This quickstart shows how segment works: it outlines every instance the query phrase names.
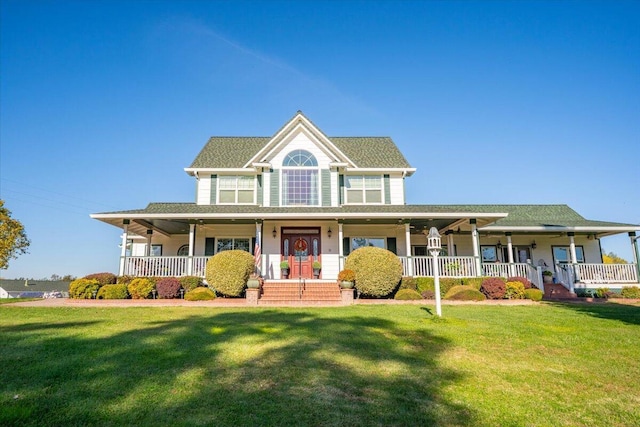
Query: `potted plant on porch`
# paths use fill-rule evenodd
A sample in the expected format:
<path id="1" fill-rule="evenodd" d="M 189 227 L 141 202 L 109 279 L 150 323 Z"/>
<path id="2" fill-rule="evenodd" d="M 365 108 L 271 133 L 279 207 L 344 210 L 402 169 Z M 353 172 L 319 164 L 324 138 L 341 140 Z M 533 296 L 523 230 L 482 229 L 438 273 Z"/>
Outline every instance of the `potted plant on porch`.
<path id="1" fill-rule="evenodd" d="M 280 266 L 281 271 L 281 275 L 283 279 L 288 279 L 290 272 L 290 267 L 288 261 L 284 260 L 285 261 L 281 261 Z"/>
<path id="2" fill-rule="evenodd" d="M 318 279 L 320 274 L 321 268 L 321 263 L 317 261 L 314 261 L 312 266 L 314 279 Z"/>
<path id="3" fill-rule="evenodd" d="M 551 271 L 547 270 L 546 270 L 542 272 L 543 279 L 543 283 L 548 284 L 552 283 L 553 281 L 553 274 Z"/>
<path id="4" fill-rule="evenodd" d="M 350 289 L 354 287 L 355 276 L 355 272 L 349 269 L 345 269 L 340 271 L 338 275 L 338 280 L 339 284 L 342 289 Z"/>

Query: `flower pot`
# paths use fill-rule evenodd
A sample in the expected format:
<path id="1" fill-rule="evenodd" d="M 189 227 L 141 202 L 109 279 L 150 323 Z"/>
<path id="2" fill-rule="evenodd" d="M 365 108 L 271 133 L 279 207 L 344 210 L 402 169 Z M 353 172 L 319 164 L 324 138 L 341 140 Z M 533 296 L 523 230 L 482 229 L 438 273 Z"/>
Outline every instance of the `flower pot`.
<path id="1" fill-rule="evenodd" d="M 314 267 L 313 272 L 314 279 L 318 279 L 320 274 L 320 269 L 315 269 Z"/>
<path id="2" fill-rule="evenodd" d="M 341 281 L 340 284 L 340 288 L 345 289 L 352 289 L 354 286 L 354 282 L 350 281 Z"/>
<path id="3" fill-rule="evenodd" d="M 247 288 L 252 289 L 259 289 L 260 287 L 260 280 L 258 279 L 249 279 L 247 282 Z"/>
<path id="4" fill-rule="evenodd" d="M 545 284 L 549 284 L 553 283 L 553 277 L 549 275 L 543 275 L 543 283 Z"/>
<path id="5" fill-rule="evenodd" d="M 288 279 L 290 273 L 290 269 L 288 268 L 286 269 L 281 269 L 281 275 L 283 279 Z"/>

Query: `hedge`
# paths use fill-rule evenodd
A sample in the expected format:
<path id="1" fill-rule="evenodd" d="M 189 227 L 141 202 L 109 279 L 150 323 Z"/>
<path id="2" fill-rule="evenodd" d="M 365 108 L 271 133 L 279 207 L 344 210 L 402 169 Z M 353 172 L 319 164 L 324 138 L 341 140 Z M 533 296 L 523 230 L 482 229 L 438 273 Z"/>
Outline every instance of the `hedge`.
<path id="1" fill-rule="evenodd" d="M 101 286 L 109 284 L 116 284 L 117 282 L 117 276 L 114 274 L 107 272 L 103 272 L 105 273 L 98 273 L 90 274 L 84 277 L 84 279 L 95 280 L 99 281 L 98 282 Z"/>
<path id="2" fill-rule="evenodd" d="M 541 301 L 543 297 L 543 293 L 541 290 L 534 288 L 528 288 L 530 289 L 525 289 L 524 294 L 525 298 L 534 301 Z"/>
<path id="3" fill-rule="evenodd" d="M 156 289 L 158 294 L 158 297 L 162 299 L 175 299 L 180 297 L 180 292 L 181 286 L 180 282 L 177 278 L 173 277 L 166 277 L 159 280 L 156 285 Z"/>
<path id="4" fill-rule="evenodd" d="M 98 291 L 100 285 L 98 281 L 93 279 L 80 278 L 82 279 L 77 279 L 71 282 L 69 286 L 69 297 L 75 299 L 89 299 L 93 298 L 93 293 Z"/>
<path id="5" fill-rule="evenodd" d="M 396 294 L 394 298 L 396 300 L 421 300 L 423 299 L 421 295 L 416 291 L 412 289 L 400 289 Z"/>
<path id="6" fill-rule="evenodd" d="M 184 299 L 190 301 L 197 301 L 212 300 L 216 298 L 215 293 L 206 287 L 198 287 L 189 291 L 185 294 Z"/>
<path id="7" fill-rule="evenodd" d="M 98 291 L 97 295 L 97 299 L 127 299 L 129 296 L 126 284 L 108 284 L 101 287 Z"/>
<path id="8" fill-rule="evenodd" d="M 133 299 L 144 299 L 148 298 L 155 286 L 154 282 L 148 278 L 136 278 L 129 283 L 127 287 L 129 293 Z"/>

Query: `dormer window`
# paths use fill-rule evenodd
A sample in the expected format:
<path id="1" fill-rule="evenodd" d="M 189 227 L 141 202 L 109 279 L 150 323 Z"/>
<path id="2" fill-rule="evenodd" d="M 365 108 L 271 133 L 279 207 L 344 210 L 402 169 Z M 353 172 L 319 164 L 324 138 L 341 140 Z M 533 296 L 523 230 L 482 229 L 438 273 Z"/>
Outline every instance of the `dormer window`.
<path id="1" fill-rule="evenodd" d="M 345 176 L 345 181 L 346 199 L 348 204 L 380 204 L 383 200 L 383 192 L 382 177 L 379 175 L 363 175 L 358 176 Z"/>
<path id="2" fill-rule="evenodd" d="M 219 176 L 218 179 L 219 198 L 218 199 L 220 204 L 250 204 L 254 203 L 254 194 L 255 180 L 253 176 Z"/>
<path id="3" fill-rule="evenodd" d="M 291 152 L 285 156 L 283 163 L 282 202 L 284 206 L 319 206 L 319 182 L 318 163 L 316 158 L 309 151 L 299 149 Z"/>

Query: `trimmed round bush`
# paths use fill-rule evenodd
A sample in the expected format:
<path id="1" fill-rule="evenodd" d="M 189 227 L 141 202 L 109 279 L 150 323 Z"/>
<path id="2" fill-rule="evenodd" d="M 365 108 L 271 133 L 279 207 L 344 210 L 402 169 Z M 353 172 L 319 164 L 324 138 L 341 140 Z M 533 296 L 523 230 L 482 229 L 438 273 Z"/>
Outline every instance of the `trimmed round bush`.
<path id="1" fill-rule="evenodd" d="M 399 258 L 391 252 L 385 249 L 374 247 L 363 247 L 356 250 L 349 255 L 345 264 L 345 269 L 349 269 L 354 271 L 356 275 L 356 281 L 355 286 L 361 294 L 374 297 L 383 297 L 388 295 L 399 285 L 402 275 L 402 264 Z"/>
<path id="2" fill-rule="evenodd" d="M 173 277 L 165 277 L 157 281 L 156 288 L 159 298 L 164 299 L 175 299 L 180 297 L 180 291 L 181 287 L 180 282 L 177 278 Z"/>
<path id="3" fill-rule="evenodd" d="M 215 293 L 206 287 L 198 287 L 189 291 L 185 294 L 184 299 L 190 301 L 197 301 L 212 300 L 216 298 Z"/>
<path id="4" fill-rule="evenodd" d="M 448 300 L 469 301 L 482 301 L 486 300 L 486 296 L 476 289 L 470 286 L 456 286 L 450 290 L 448 296 L 444 298 Z M 450 292 L 454 289 L 457 290 L 454 292 Z"/>
<path id="5" fill-rule="evenodd" d="M 95 280 L 99 281 L 98 282 L 101 286 L 109 284 L 116 284 L 117 282 L 117 276 L 114 274 L 106 272 L 102 273 L 98 273 L 90 274 L 84 277 L 84 279 Z"/>
<path id="6" fill-rule="evenodd" d="M 71 282 L 69 286 L 69 297 L 75 299 L 91 299 L 93 296 L 93 292 L 98 291 L 100 285 L 98 281 L 94 279 L 87 279 L 83 278 L 81 279 L 77 279 Z"/>
<path id="7" fill-rule="evenodd" d="M 525 298 L 534 301 L 541 301 L 543 297 L 543 292 L 540 290 L 535 288 L 531 288 L 529 289 L 525 289 L 524 294 Z"/>
<path id="8" fill-rule="evenodd" d="M 458 278 L 451 278 L 445 277 L 439 279 L 440 295 L 443 299 L 449 290 L 455 286 L 459 286 L 463 284 L 462 280 Z M 430 277 L 425 278 L 421 277 L 417 279 L 417 289 L 420 294 L 427 290 L 435 293 L 435 283 L 434 278 Z M 429 279 L 427 280 L 421 280 L 423 279 Z"/>
<path id="9" fill-rule="evenodd" d="M 206 265 L 206 271 L 205 275 L 208 284 L 218 292 L 226 296 L 236 297 L 241 295 L 245 287 L 250 275 L 254 270 L 254 257 L 248 252 L 240 250 L 227 250 L 219 253 L 210 258 Z"/>
<path id="10" fill-rule="evenodd" d="M 462 283 L 462 285 L 469 286 L 470 286 L 479 291 L 481 287 L 482 283 L 486 277 L 465 277 L 460 279 Z"/>
<path id="11" fill-rule="evenodd" d="M 129 283 L 127 287 L 129 293 L 132 299 L 144 299 L 148 298 L 155 286 L 155 285 L 150 279 L 146 278 L 136 278 Z"/>
<path id="12" fill-rule="evenodd" d="M 101 287 L 98 291 L 97 295 L 97 299 L 127 299 L 129 296 L 127 289 L 127 285 L 123 284 L 108 284 Z"/>
<path id="13" fill-rule="evenodd" d="M 506 285 L 503 279 L 496 277 L 491 277 L 483 280 L 480 290 L 488 299 L 500 299 L 504 298 L 505 293 L 506 289 Z"/>
<path id="14" fill-rule="evenodd" d="M 421 300 L 423 299 L 421 295 L 416 291 L 412 289 L 400 289 L 396 294 L 394 298 L 396 300 Z"/>
<path id="15" fill-rule="evenodd" d="M 179 278 L 179 281 L 182 288 L 187 292 L 201 286 L 203 286 L 202 278 L 201 278 L 197 276 L 184 276 Z"/>
<path id="16" fill-rule="evenodd" d="M 640 288 L 636 286 L 626 286 L 621 288 L 621 295 L 623 298 L 634 299 L 640 299 Z"/>
<path id="17" fill-rule="evenodd" d="M 405 289 L 409 289 L 413 290 L 417 292 L 417 281 L 414 277 L 404 276 L 403 276 L 401 280 L 400 287 L 399 289 L 401 290 Z"/>
<path id="18" fill-rule="evenodd" d="M 505 293 L 504 298 L 509 299 L 524 299 L 525 295 L 524 293 L 525 287 L 523 283 L 519 281 L 508 281 L 505 285 Z"/>
<path id="19" fill-rule="evenodd" d="M 529 289 L 533 286 L 531 282 L 528 278 L 520 276 L 514 276 L 512 277 L 507 278 L 506 282 L 521 282 L 523 285 L 525 289 Z"/>

